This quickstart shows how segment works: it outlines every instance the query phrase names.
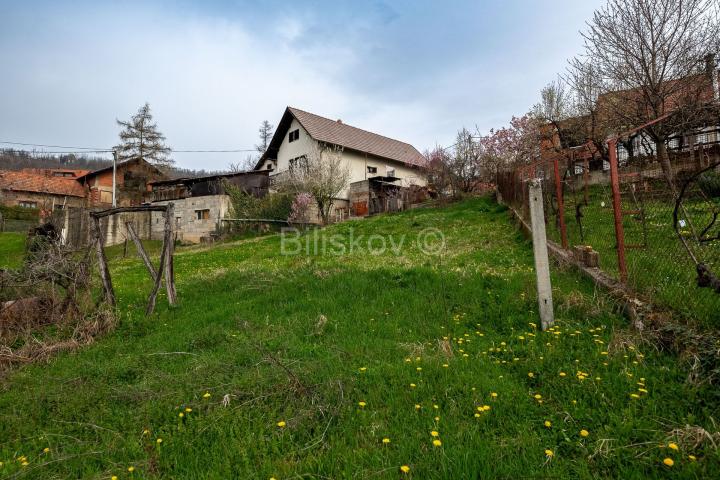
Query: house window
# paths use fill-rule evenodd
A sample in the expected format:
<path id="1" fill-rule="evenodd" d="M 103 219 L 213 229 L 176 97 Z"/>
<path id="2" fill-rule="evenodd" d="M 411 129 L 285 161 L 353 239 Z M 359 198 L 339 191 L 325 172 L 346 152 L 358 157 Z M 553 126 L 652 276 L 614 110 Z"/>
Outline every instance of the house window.
<path id="1" fill-rule="evenodd" d="M 37 202 L 33 201 L 21 200 L 18 205 L 23 208 L 37 208 Z"/>
<path id="2" fill-rule="evenodd" d="M 266 169 L 268 170 L 272 170 L 272 163 L 270 162 L 269 161 L 266 165 Z"/>
<path id="3" fill-rule="evenodd" d="M 53 172 L 53 176 L 56 177 L 74 177 L 74 174 L 71 172 Z"/>
<path id="4" fill-rule="evenodd" d="M 292 130 L 294 131 L 289 132 L 289 142 L 291 142 L 295 141 L 299 139 L 299 129 Z"/>
<path id="5" fill-rule="evenodd" d="M 295 169 L 300 168 L 301 168 L 306 171 L 307 171 L 308 167 L 307 159 L 305 155 L 297 157 L 296 157 L 289 160 L 289 167 L 291 171 L 295 171 Z"/>
<path id="6" fill-rule="evenodd" d="M 199 210 L 195 210 L 196 218 L 198 220 L 206 220 L 210 218 L 210 210 L 208 209 L 203 209 Z"/>
<path id="7" fill-rule="evenodd" d="M 100 203 L 112 203 L 112 192 L 110 191 L 100 191 Z"/>
<path id="8" fill-rule="evenodd" d="M 371 174 L 376 174 L 377 172 L 377 167 L 369 166 L 367 168 L 367 172 Z"/>
<path id="9" fill-rule="evenodd" d="M 394 168 L 386 167 L 386 176 L 390 177 L 394 177 L 395 175 L 395 170 Z"/>
<path id="10" fill-rule="evenodd" d="M 54 207 L 55 210 L 62 210 L 64 209 L 64 205 L 62 204 L 55 204 Z"/>

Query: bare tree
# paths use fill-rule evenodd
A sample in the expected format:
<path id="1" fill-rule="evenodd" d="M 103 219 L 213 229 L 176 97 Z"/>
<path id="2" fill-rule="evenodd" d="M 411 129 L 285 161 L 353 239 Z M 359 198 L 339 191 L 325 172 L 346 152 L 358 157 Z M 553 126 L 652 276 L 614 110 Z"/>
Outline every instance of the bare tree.
<path id="1" fill-rule="evenodd" d="M 302 193 L 309 193 L 313 198 L 323 223 L 328 224 L 332 206 L 334 201 L 343 190 L 348 187 L 350 176 L 348 165 L 342 158 L 342 147 L 317 142 L 313 142 L 308 145 L 308 154 L 292 160 L 289 169 L 276 176 L 275 185 L 278 189 L 288 191 L 295 194 Z"/>
<path id="2" fill-rule="evenodd" d="M 575 130 L 574 134 L 576 139 L 581 139 L 590 143 L 603 160 L 609 160 L 608 150 L 606 141 L 615 131 L 607 115 L 601 115 L 599 108 L 599 100 L 602 94 L 609 90 L 596 71 L 590 60 L 575 57 L 570 62 L 565 80 L 571 89 L 572 110 L 574 114 L 570 127 Z"/>
<path id="3" fill-rule="evenodd" d="M 246 172 L 247 171 L 253 170 L 258 159 L 255 155 L 248 154 L 245 158 L 241 160 L 236 162 L 232 162 L 228 164 L 228 171 L 232 173 Z"/>
<path id="4" fill-rule="evenodd" d="M 142 158 L 157 166 L 170 167 L 174 164 L 174 160 L 168 156 L 171 150 L 165 143 L 165 137 L 158 131 L 157 126 L 152 120 L 149 103 L 145 103 L 129 121 L 123 121 L 117 120 L 117 124 L 123 128 L 119 134 L 121 143 L 115 147 L 119 160 L 127 160 L 137 158 Z"/>
<path id="5" fill-rule="evenodd" d="M 584 143 L 586 137 L 583 131 L 583 125 L 572 101 L 571 94 L 567 89 L 566 81 L 559 77 L 556 81 L 552 81 L 541 90 L 541 101 L 534 105 L 530 114 L 537 120 L 538 124 L 540 139 L 546 146 L 559 151 Z"/>
<path id="6" fill-rule="evenodd" d="M 263 120 L 258 130 L 260 140 L 260 144 L 255 145 L 256 150 L 260 153 L 260 155 L 264 154 L 268 147 L 273 135 L 274 131 L 274 126 L 267 121 L 268 120 Z"/>
<path id="7" fill-rule="evenodd" d="M 700 109 L 696 108 L 707 87 L 707 77 L 702 74 L 706 54 L 717 49 L 719 29 L 716 0 L 609 0 L 608 5 L 595 12 L 583 35 L 585 42 L 585 61 L 593 67 L 593 72 L 613 92 L 599 97 L 599 114 L 610 118 L 618 133 L 624 129 L 638 127 L 673 112 L 684 112 L 647 128 L 646 132 L 653 142 L 664 173 L 669 183 L 673 186 L 673 174 L 666 148 L 669 137 L 683 129 L 676 119 L 688 122 Z"/>

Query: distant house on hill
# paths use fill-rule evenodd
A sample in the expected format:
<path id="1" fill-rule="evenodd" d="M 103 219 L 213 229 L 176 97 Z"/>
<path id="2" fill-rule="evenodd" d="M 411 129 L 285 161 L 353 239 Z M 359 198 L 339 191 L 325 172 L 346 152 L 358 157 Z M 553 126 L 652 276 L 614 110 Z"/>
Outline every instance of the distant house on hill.
<path id="1" fill-rule="evenodd" d="M 350 173 L 348 185 L 338 196 L 333 205 L 336 219 L 354 215 L 359 216 L 400 208 L 401 199 L 396 193 L 401 189 L 426 186 L 424 170 L 425 159 L 418 150 L 410 144 L 348 125 L 339 120 L 334 120 L 291 107 L 287 107 L 268 147 L 255 166 L 255 170 L 269 171 L 272 177 L 287 171 L 307 157 L 318 144 L 341 147 L 342 160 L 346 162 Z"/>

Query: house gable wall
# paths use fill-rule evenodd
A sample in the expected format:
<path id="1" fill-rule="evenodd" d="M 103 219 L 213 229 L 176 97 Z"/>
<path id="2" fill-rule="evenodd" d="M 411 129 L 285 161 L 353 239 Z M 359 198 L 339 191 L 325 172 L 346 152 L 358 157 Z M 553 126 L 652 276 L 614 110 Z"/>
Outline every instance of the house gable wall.
<path id="1" fill-rule="evenodd" d="M 405 187 L 412 185 L 424 186 L 427 184 L 426 179 L 421 170 L 417 168 L 412 168 L 403 163 L 352 150 L 347 149 L 342 151 L 342 159 L 346 164 L 350 173 L 348 185 L 337 197 L 344 199 L 349 198 L 349 184 L 375 176 L 386 176 L 388 167 L 394 169 L 394 176 L 400 178 L 399 185 Z M 308 133 L 294 117 L 289 128 L 284 134 L 283 140 L 279 148 L 276 163 L 276 168 L 273 174 L 280 173 L 289 169 L 289 163 L 291 159 L 304 155 L 313 150 L 316 141 L 310 137 Z M 299 128 L 299 139 L 289 143 L 288 133 Z M 368 166 L 377 168 L 377 173 L 368 173 Z M 265 165 L 260 166 L 263 170 Z"/>

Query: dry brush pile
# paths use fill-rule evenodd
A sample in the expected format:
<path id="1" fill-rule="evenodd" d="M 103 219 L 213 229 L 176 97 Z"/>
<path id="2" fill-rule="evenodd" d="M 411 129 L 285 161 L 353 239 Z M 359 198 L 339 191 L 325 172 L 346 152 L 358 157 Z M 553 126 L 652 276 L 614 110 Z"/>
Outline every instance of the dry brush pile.
<path id="1" fill-rule="evenodd" d="M 61 245 L 50 235 L 30 235 L 25 261 L 18 270 L 0 270 L 0 375 L 17 365 L 47 359 L 56 352 L 74 349 L 82 345 L 93 342 L 94 338 L 112 329 L 115 324 L 113 313 L 93 299 L 93 284 L 92 279 L 93 263 L 90 250 L 74 251 Z"/>

